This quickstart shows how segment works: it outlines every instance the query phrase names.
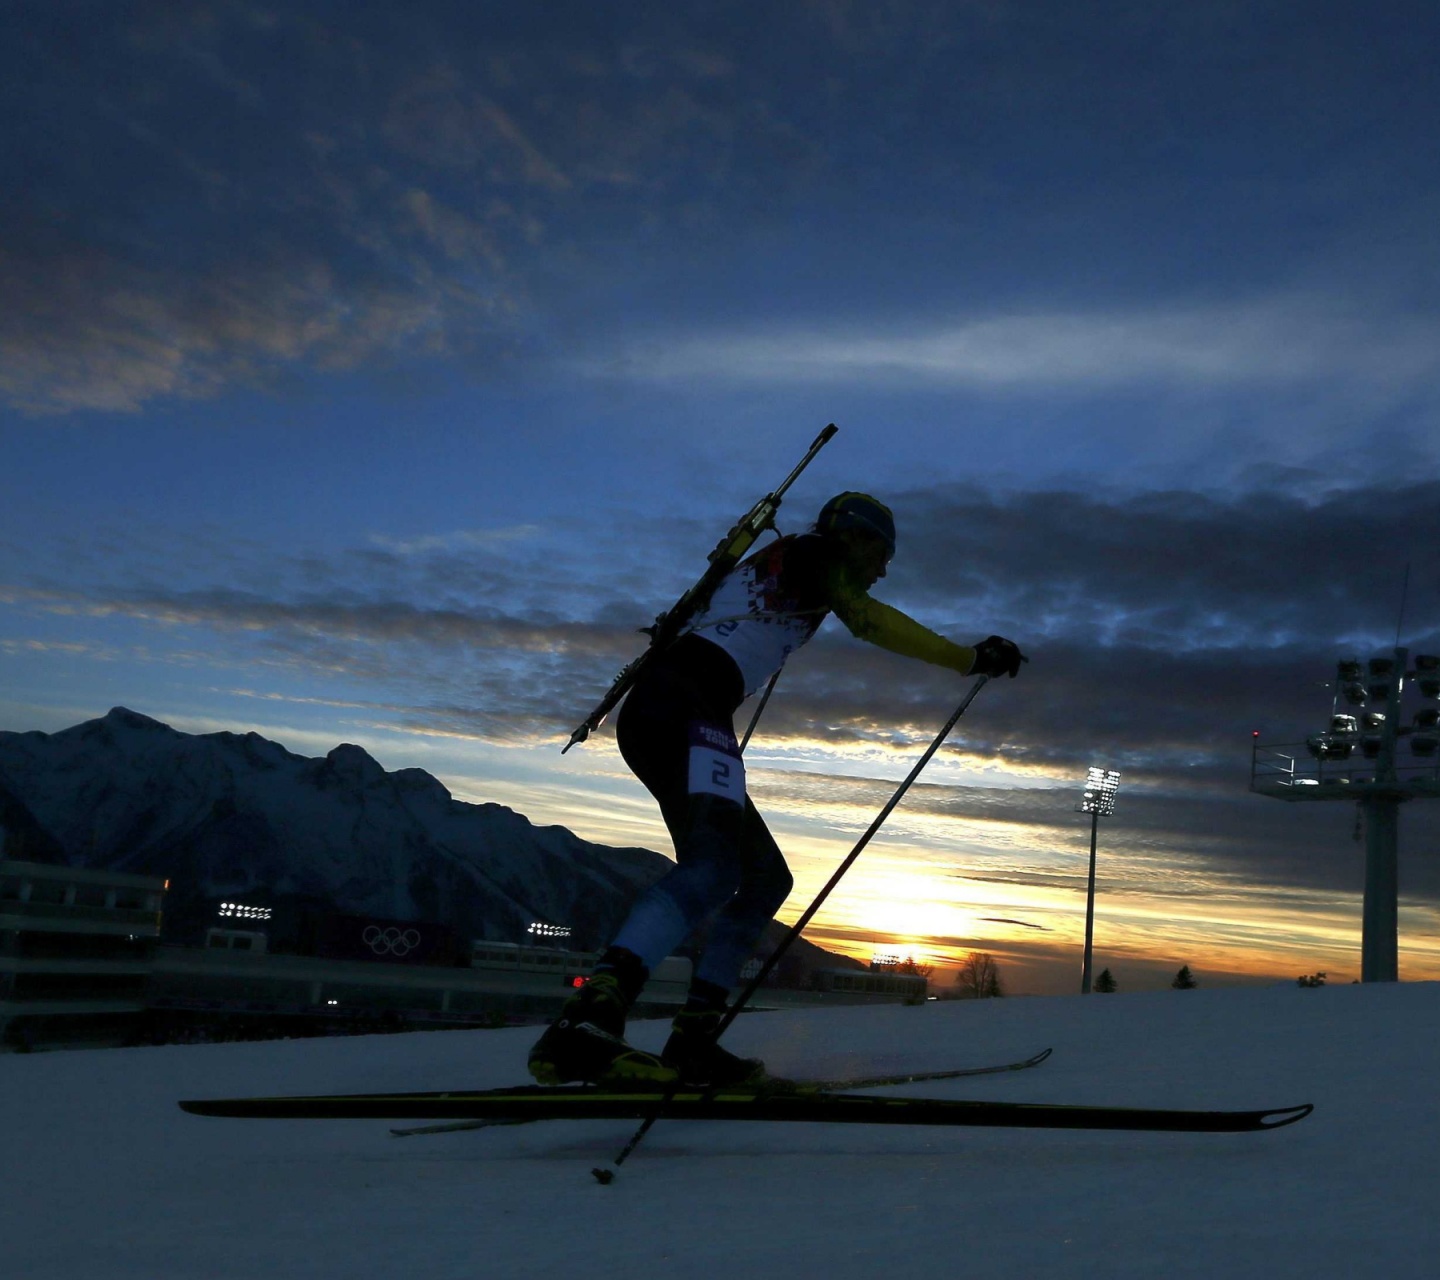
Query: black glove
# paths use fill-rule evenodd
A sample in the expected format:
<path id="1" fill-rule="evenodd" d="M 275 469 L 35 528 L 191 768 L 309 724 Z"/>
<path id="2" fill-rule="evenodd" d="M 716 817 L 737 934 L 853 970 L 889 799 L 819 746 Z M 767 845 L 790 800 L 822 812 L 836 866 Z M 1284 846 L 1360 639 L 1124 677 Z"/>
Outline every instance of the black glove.
<path id="1" fill-rule="evenodd" d="M 975 645 L 976 658 L 970 674 L 998 677 L 1005 674 L 1013 678 L 1018 674 L 1021 663 L 1028 661 L 1014 642 L 996 635 L 992 635 Z"/>

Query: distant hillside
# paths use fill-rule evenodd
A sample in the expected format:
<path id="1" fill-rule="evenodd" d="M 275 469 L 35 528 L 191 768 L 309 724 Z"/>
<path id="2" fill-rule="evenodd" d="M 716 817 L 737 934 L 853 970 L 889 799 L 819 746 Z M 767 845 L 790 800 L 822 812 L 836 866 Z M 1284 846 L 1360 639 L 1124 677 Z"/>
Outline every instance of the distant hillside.
<path id="1" fill-rule="evenodd" d="M 7 857 L 168 877 L 165 936 L 175 942 L 198 943 L 221 901 L 234 899 L 275 909 L 272 937 L 279 945 L 308 911 L 434 921 L 451 927 L 460 938 L 521 941 L 534 920 L 568 925 L 574 945 L 588 950 L 608 941 L 636 892 L 656 880 L 672 864 L 653 850 L 595 845 L 558 826 L 541 828 L 503 805 L 462 803 L 424 769 L 385 770 L 361 747 L 342 743 L 322 758 L 302 757 L 255 733 L 188 735 L 136 712 L 116 707 L 105 716 L 53 734 L 0 732 L 0 852 Z M 803 965 L 847 962 L 802 943 Z"/>

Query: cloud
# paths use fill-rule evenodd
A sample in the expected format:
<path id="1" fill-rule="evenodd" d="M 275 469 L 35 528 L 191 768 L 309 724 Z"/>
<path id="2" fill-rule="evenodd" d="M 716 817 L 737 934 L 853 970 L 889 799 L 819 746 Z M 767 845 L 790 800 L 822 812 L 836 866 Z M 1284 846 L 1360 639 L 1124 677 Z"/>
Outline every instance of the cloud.
<path id="1" fill-rule="evenodd" d="M 1223 304 L 1134 308 L 1124 311 L 984 315 L 902 329 L 882 319 L 869 332 L 843 326 L 831 331 L 802 327 L 690 333 L 638 341 L 623 353 L 588 367 L 640 380 L 679 381 L 700 378 L 739 383 L 940 386 L 991 391 L 1094 390 L 1162 382 L 1215 389 L 1354 380 L 1373 385 L 1434 387 L 1440 368 L 1440 326 L 1432 316 L 1361 310 L 1332 298 L 1295 296 Z"/>
<path id="2" fill-rule="evenodd" d="M 944 757 L 977 768 L 991 762 L 1041 785 L 1101 751 L 1134 779 L 1164 777 L 1171 791 L 1213 787 L 1232 774 L 1254 727 L 1275 738 L 1303 737 L 1328 710 L 1335 658 L 1382 651 L 1393 641 L 1402 570 L 1411 567 L 1404 640 L 1423 652 L 1440 650 L 1440 482 L 1338 491 L 1314 497 L 1269 487 L 1236 495 L 1043 492 L 999 495 L 968 486 L 942 486 L 892 495 L 900 520 L 900 553 L 876 594 L 963 643 L 994 632 L 1014 637 L 1033 659 L 1020 678 L 987 688 Z M 692 523 L 633 516 L 583 531 L 525 526 L 397 538 L 331 556 L 190 536 L 181 542 L 141 527 L 32 555 L 3 593 L 21 608 L 210 631 L 279 660 L 371 684 L 397 680 L 440 709 L 482 704 L 491 724 L 512 710 L 528 723 L 568 728 L 644 641 L 635 630 L 689 583 L 673 547 L 703 544 L 690 536 Z M 862 646 L 832 620 L 813 644 L 795 655 L 765 716 L 761 740 L 826 753 L 907 751 L 933 733 L 965 688 L 956 675 Z"/>
<path id="3" fill-rule="evenodd" d="M 1020 679 L 988 685 L 886 828 L 919 856 L 993 889 L 984 906 L 995 917 L 1030 917 L 1032 896 L 1076 891 L 1088 827 L 1074 813 L 1086 766 L 1100 762 L 1123 771 L 1117 816 L 1104 824 L 1106 894 L 1113 904 L 1140 903 L 1162 883 L 1169 903 L 1278 902 L 1285 891 L 1307 895 L 1294 911 L 1312 913 L 1314 894 L 1357 895 L 1363 858 L 1353 841 L 1354 811 L 1346 804 L 1286 805 L 1249 793 L 1251 731 L 1292 742 L 1325 724 L 1336 657 L 1384 652 L 1393 641 L 1401 565 L 1376 564 L 1377 548 L 1395 547 L 1412 562 L 1404 638 L 1413 650 L 1440 652 L 1440 483 L 1301 493 L 1271 486 L 1238 495 L 1089 493 L 996 494 L 965 486 L 937 486 L 896 495 L 902 550 L 876 593 L 962 641 L 996 631 L 1018 639 L 1033 658 Z M 57 544 L 0 589 L 9 621 L 3 650 L 17 660 L 160 664 L 224 687 L 355 708 L 396 734 L 469 738 L 510 746 L 557 745 L 644 642 L 635 629 L 656 607 L 633 584 L 685 580 L 672 549 L 681 525 L 635 517 L 586 531 L 509 529 L 411 538 L 335 554 L 166 535 L 143 527 L 86 538 L 91 555 Z M 833 622 L 792 660 L 751 746 L 756 801 L 779 822 L 854 834 L 867 825 L 968 687 L 968 680 L 860 645 Z M 1440 898 L 1437 829 L 1417 803 L 1404 829 L 1406 902 L 1420 908 Z"/>
<path id="4" fill-rule="evenodd" d="M 131 413 L 158 397 L 207 398 L 233 385 L 273 385 L 287 367 L 304 361 L 329 370 L 355 369 L 365 360 L 432 343 L 437 302 L 377 280 L 340 283 L 324 259 L 299 257 L 187 274 L 160 266 L 123 263 L 75 242 L 26 258 L 0 249 L 0 290 L 8 304 L 0 323 L 0 392 L 20 409 L 40 415 L 83 410 Z"/>
<path id="5" fill-rule="evenodd" d="M 167 5 L 102 7 L 77 24 L 73 5 L 21 3 L 0 59 L 7 122 L 0 164 L 23 177 L 0 198 L 1 289 L 0 396 L 29 413 L 115 412 L 327 372 L 416 369 L 438 360 L 480 378 L 575 364 L 669 384 L 703 377 L 770 386 L 896 385 L 1010 391 L 1027 387 L 1117 388 L 1152 381 L 1215 388 L 1351 379 L 1403 389 L 1434 382 L 1434 310 L 1413 283 L 1432 261 L 1433 188 L 1413 159 L 1429 69 L 1411 23 L 1367 23 L 1363 56 L 1338 18 L 1291 43 L 1237 9 L 1223 29 L 1184 13 L 1116 20 L 1101 33 L 1061 9 L 942 3 L 761 5 L 633 7 L 615 15 L 565 1 L 505 18 L 462 6 L 422 9 L 180 0 Z M 643 338 L 647 307 L 676 322 L 703 313 L 799 317 Z M 1240 50 L 1260 47 L 1285 73 L 1286 111 Z M 941 314 L 956 296 L 987 299 L 980 309 L 904 326 L 882 317 Z M 591 349 L 587 334 L 631 333 L 609 354 Z"/>
<path id="6" fill-rule="evenodd" d="M 383 8 L 357 9 L 339 24 L 325 6 L 300 4 L 275 11 L 226 0 L 91 13 L 80 37 L 61 6 L 23 6 L 1 59 L 10 124 L 0 146 L 5 171 L 25 175 L 0 202 L 0 396 L 26 413 L 135 412 L 156 400 L 211 397 L 233 387 L 282 386 L 293 376 L 454 361 L 474 376 L 498 376 L 538 355 L 543 317 L 574 288 L 579 238 L 593 239 L 598 229 L 706 209 L 697 187 L 718 189 L 733 180 L 737 158 L 729 59 L 678 32 L 655 32 L 656 57 L 636 60 L 637 44 L 584 37 L 575 25 L 538 17 L 505 34 L 476 14 L 391 16 Z M 747 127 L 749 149 L 786 130 L 759 108 Z M 565 283 L 549 281 L 561 258 Z"/>
<path id="7" fill-rule="evenodd" d="M 507 543 L 528 541 L 540 532 L 539 525 L 525 524 L 502 529 L 486 530 L 459 530 L 448 534 L 432 535 L 420 535 L 413 538 L 393 538 L 382 535 L 372 535 L 372 542 L 383 549 L 404 556 L 420 555 L 438 551 L 462 553 L 469 551 L 493 548 Z"/>

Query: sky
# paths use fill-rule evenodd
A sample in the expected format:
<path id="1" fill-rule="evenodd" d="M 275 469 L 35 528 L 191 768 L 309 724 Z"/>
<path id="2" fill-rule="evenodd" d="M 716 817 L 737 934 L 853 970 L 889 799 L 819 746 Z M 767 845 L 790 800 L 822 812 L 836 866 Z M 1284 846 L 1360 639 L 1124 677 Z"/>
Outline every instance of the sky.
<path id="1" fill-rule="evenodd" d="M 1364 856 L 1352 804 L 1285 805 L 1249 792 L 1252 737 L 1292 743 L 1327 724 L 1337 658 L 1440 650 L 1440 167 L 1440 11 L 1423 3 L 969 3 L 379 4 L 18 1 L 7 6 L 0 67 L 0 728 L 56 730 L 124 705 L 191 732 L 252 729 L 309 755 L 357 741 L 388 768 L 426 767 L 463 799 L 497 801 L 591 839 L 669 849 L 654 804 L 624 768 L 607 731 L 562 757 L 559 748 L 735 519 L 782 480 L 827 422 L 840 429 L 785 498 L 779 529 L 800 532 L 831 493 L 865 489 L 896 510 L 899 552 L 876 595 L 961 643 L 1006 634 L 1031 657 L 1019 680 L 991 683 L 809 930 L 811 939 L 861 957 L 892 951 L 943 967 L 984 949 L 1015 993 L 1078 990 L 1090 823 L 1075 809 L 1088 765 L 1122 770 L 1117 813 L 1101 825 L 1094 956 L 1129 990 L 1166 984 L 1183 962 L 1206 984 L 1358 975 Z M 751 791 L 795 867 L 797 916 L 965 694 L 967 680 L 865 647 L 833 621 L 791 663 L 748 752 Z M 1415 801 L 1401 816 L 1400 976 L 1440 979 L 1440 806 Z"/>

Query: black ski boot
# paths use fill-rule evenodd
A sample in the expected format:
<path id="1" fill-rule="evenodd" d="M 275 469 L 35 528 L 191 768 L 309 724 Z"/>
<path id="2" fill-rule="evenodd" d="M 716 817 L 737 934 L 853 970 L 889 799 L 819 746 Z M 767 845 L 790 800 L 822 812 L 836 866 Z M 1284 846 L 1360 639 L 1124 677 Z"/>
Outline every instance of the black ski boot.
<path id="1" fill-rule="evenodd" d="M 663 1062 L 673 1069 L 683 1085 L 696 1088 L 758 1086 L 769 1081 L 763 1062 L 757 1059 L 743 1059 L 716 1044 L 715 1035 L 724 1013 L 724 1008 L 691 1009 L 687 1007 L 677 1014 L 672 1024 L 672 1032 L 661 1055 Z"/>
<path id="2" fill-rule="evenodd" d="M 601 968 L 566 1002 L 559 1017 L 531 1048 L 527 1066 L 533 1078 L 543 1086 L 579 1081 L 615 1087 L 663 1088 L 676 1082 L 676 1071 L 657 1056 L 629 1045 L 623 1038 L 626 1015 L 646 976 L 637 959 L 626 952 L 622 968 Z"/>

